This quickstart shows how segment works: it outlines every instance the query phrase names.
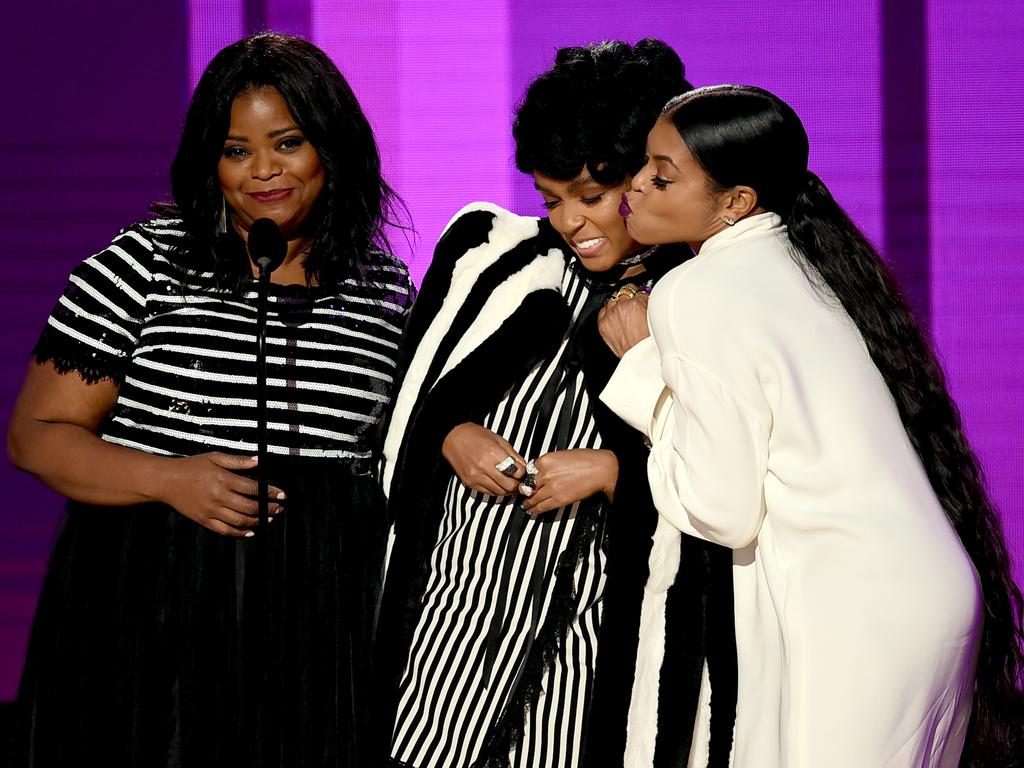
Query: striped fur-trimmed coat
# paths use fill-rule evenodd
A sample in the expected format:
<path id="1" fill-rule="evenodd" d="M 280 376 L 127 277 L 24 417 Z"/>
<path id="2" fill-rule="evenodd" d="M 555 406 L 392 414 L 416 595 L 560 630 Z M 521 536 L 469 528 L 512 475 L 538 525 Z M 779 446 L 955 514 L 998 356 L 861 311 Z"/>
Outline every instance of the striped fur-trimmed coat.
<path id="1" fill-rule="evenodd" d="M 443 233 L 409 319 L 400 353 L 400 377 L 385 445 L 384 483 L 395 532 L 378 626 L 375 674 L 378 681 L 377 738 L 385 749 L 394 719 L 400 683 L 419 614 L 442 513 L 443 492 L 452 474 L 441 453 L 442 441 L 453 427 L 466 421 L 480 423 L 511 386 L 558 349 L 572 321 L 559 288 L 570 254 L 547 220 L 517 216 L 492 205 L 476 202 L 458 213 Z M 731 733 L 730 688 L 735 688 L 735 645 L 706 606 L 721 605 L 731 615 L 731 553 L 688 537 L 666 541 L 651 553 L 657 519 L 646 478 L 647 451 L 641 438 L 597 399 L 617 361 L 597 334 L 595 314 L 576 333 L 581 363 L 603 446 L 616 452 L 620 465 L 614 503 L 607 506 L 608 568 L 593 695 L 585 733 L 583 765 L 604 766 L 627 762 L 627 732 L 631 732 L 630 751 L 655 766 L 687 766 L 704 664 L 708 622 L 715 641 L 709 661 L 716 688 L 712 765 L 727 765 Z M 516 731 L 514 726 L 489 744 L 489 760 L 499 765 Z M 659 261 L 680 262 L 679 252 L 666 249 Z M 659 631 L 657 636 L 640 637 L 642 626 Z M 649 581 L 666 585 L 655 592 L 645 588 Z M 654 611 L 660 620 L 640 619 Z M 534 654 L 544 651 L 540 637 Z"/>

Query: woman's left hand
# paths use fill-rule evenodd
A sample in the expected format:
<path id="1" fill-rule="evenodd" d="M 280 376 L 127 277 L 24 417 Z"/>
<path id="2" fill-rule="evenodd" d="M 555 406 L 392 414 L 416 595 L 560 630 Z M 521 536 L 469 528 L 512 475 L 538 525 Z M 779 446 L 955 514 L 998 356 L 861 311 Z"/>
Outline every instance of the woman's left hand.
<path id="1" fill-rule="evenodd" d="M 598 329 L 602 337 L 617 357 L 621 358 L 628 350 L 650 335 L 647 314 L 649 296 L 645 293 L 638 293 L 632 297 L 624 296 L 607 302 L 600 310 L 598 316 Z"/>
<path id="2" fill-rule="evenodd" d="M 523 502 L 522 508 L 533 516 L 563 507 L 602 492 L 611 500 L 618 477 L 618 460 L 613 452 L 602 449 L 571 449 L 548 453 L 535 460 L 534 464 L 538 471 L 534 478 L 534 492 Z"/>

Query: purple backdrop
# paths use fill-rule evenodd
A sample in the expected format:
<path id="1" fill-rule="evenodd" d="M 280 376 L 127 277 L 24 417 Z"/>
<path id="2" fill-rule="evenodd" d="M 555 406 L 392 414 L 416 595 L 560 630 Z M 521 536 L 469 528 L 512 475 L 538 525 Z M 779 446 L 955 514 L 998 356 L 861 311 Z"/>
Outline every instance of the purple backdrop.
<path id="1" fill-rule="evenodd" d="M 408 204 L 418 236 L 394 240 L 418 278 L 426 268 L 433 242 L 449 217 L 471 199 L 488 199 L 524 213 L 542 212 L 530 182 L 514 170 L 509 129 L 512 112 L 528 80 L 549 65 L 558 46 L 604 39 L 663 38 L 681 52 L 693 83 L 746 82 L 770 88 L 792 103 L 806 121 L 812 144 L 811 164 L 898 270 L 923 322 L 931 327 L 970 433 L 1005 519 L 1019 571 L 1024 576 L 1024 397 L 1024 263 L 1018 251 L 1024 232 L 1014 195 L 1024 181 L 1018 149 L 1024 141 L 1024 17 L 1013 17 L 977 0 L 934 0 L 827 2 L 787 0 L 756 6 L 742 0 L 725 0 L 715 5 L 659 0 L 629 4 L 606 1 L 472 0 L 351 2 L 343 0 L 157 0 L 145 4 L 116 0 L 86 9 L 43 1 L 9 8 L 10 29 L 37 29 L 35 35 L 13 35 L 0 54 L 14 97 L 3 126 L 2 158 L 14 174 L 0 190 L 4 278 L 0 286 L 0 416 L 5 424 L 33 340 L 74 263 L 104 245 L 116 229 L 144 215 L 148 202 L 166 197 L 166 172 L 191 86 L 216 50 L 251 30 L 267 28 L 304 35 L 327 50 L 347 75 L 377 130 L 388 178 Z M 0 700 L 14 695 L 26 637 L 61 501 L 37 483 L 0 462 L 0 477 L 10 501 L 0 513 Z"/>

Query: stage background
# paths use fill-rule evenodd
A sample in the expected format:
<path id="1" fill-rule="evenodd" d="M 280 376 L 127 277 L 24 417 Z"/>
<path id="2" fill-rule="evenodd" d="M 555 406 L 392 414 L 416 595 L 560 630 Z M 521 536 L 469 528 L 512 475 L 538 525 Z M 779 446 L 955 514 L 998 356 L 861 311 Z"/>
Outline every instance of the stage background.
<path id="1" fill-rule="evenodd" d="M 1024 576 L 1024 277 L 1024 221 L 1018 194 L 1024 186 L 1024 9 L 976 0 L 844 0 L 673 2 L 474 0 L 352 2 L 348 0 L 114 0 L 93 4 L 38 0 L 5 8 L 7 34 L 0 59 L 6 73 L 0 148 L 0 425 L 3 429 L 36 336 L 74 264 L 104 246 L 119 228 L 145 216 L 150 202 L 167 198 L 166 173 L 192 85 L 215 51 L 249 31 L 268 29 L 304 35 L 326 49 L 350 80 L 376 128 L 388 179 L 407 202 L 418 236 L 394 239 L 418 280 L 429 262 L 432 245 L 447 219 L 467 201 L 488 199 L 522 213 L 541 214 L 540 199 L 513 166 L 509 121 L 527 82 L 549 65 L 558 46 L 606 39 L 663 38 L 681 53 L 693 83 L 744 82 L 768 87 L 790 102 L 804 118 L 812 141 L 811 165 L 892 263 L 936 344 L 1007 529 L 1019 576 Z M 36 598 L 62 505 L 59 497 L 0 461 L 5 503 L 0 511 L 0 701 L 14 696 Z"/>

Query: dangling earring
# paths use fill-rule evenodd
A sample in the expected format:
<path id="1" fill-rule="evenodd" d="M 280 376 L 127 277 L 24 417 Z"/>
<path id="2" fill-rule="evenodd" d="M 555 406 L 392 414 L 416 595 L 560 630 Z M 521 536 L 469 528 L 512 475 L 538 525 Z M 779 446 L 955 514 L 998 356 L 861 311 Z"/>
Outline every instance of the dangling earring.
<path id="1" fill-rule="evenodd" d="M 735 225 L 736 221 L 733 217 L 729 216 L 724 216 L 726 217 L 723 217 L 724 222 L 729 226 L 731 226 Z"/>
<path id="2" fill-rule="evenodd" d="M 225 235 L 227 232 L 227 219 L 226 202 L 222 195 L 222 205 L 217 224 L 217 235 Z"/>

